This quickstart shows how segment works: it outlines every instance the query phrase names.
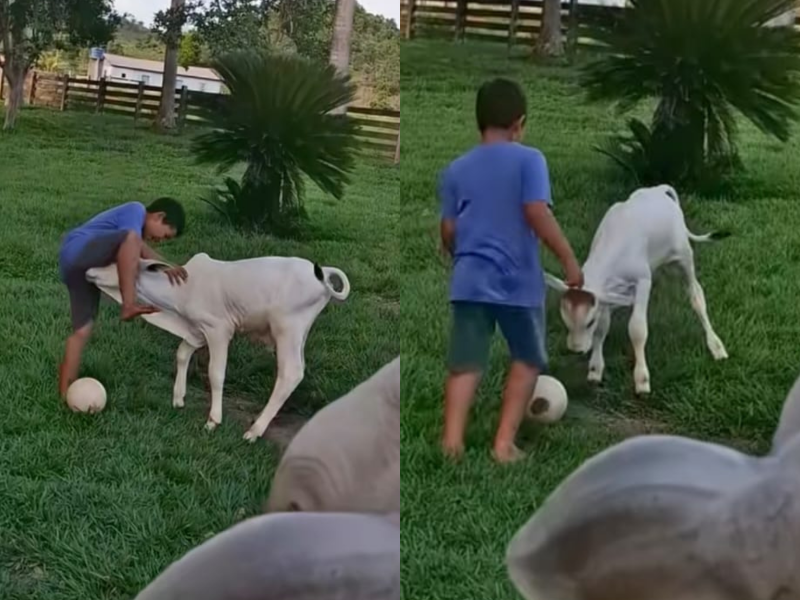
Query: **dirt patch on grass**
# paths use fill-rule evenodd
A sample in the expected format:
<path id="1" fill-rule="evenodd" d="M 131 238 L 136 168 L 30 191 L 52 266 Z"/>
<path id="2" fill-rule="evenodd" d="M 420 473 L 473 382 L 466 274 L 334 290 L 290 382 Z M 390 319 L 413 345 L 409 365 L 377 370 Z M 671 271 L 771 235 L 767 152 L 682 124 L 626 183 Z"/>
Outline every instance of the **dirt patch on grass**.
<path id="1" fill-rule="evenodd" d="M 613 432 L 626 438 L 642 435 L 659 434 L 665 434 L 670 433 L 666 424 L 655 419 L 643 417 L 613 416 L 605 419 L 605 425 Z"/>
<path id="2" fill-rule="evenodd" d="M 297 414 L 279 412 L 267 429 L 263 437 L 265 441 L 273 443 L 282 454 L 302 426 L 309 420 L 305 417 Z M 253 401 L 235 396 L 225 396 L 226 414 L 237 423 L 246 429 L 250 427 L 264 406 Z"/>

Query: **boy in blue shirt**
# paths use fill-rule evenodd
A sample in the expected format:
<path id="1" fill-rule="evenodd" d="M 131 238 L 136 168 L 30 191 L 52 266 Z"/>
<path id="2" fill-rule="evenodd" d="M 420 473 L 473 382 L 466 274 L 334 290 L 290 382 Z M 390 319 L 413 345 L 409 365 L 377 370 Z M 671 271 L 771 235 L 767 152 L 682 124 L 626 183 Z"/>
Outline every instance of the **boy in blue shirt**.
<path id="1" fill-rule="evenodd" d="M 100 213 L 82 225 L 70 231 L 63 239 L 59 255 L 60 276 L 69 293 L 73 332 L 67 340 L 64 358 L 60 368 L 59 389 L 61 396 L 65 397 L 69 385 L 77 378 L 83 349 L 90 336 L 99 305 L 100 290 L 86 280 L 86 272 L 92 268 L 117 263 L 122 301 L 121 320 L 129 320 L 141 315 L 157 312 L 157 308 L 137 304 L 135 287 L 140 258 L 163 260 L 143 240 L 156 242 L 178 236 L 184 231 L 185 217 L 182 205 L 170 197 L 161 197 L 146 207 L 138 202 L 130 202 Z M 166 271 L 171 283 L 175 284 L 187 279 L 187 272 L 181 267 L 174 267 Z"/>
<path id="2" fill-rule="evenodd" d="M 516 83 L 499 77 L 483 84 L 476 95 L 476 115 L 481 137 L 479 145 L 453 162 L 443 172 L 438 186 L 442 206 L 441 235 L 443 247 L 453 259 L 450 299 L 452 307 L 452 324 L 445 391 L 445 414 L 442 444 L 445 455 L 458 458 L 464 451 L 464 434 L 471 404 L 482 374 L 486 368 L 491 340 L 498 325 L 507 342 L 512 361 L 504 392 L 500 420 L 493 446 L 493 457 L 499 462 L 512 462 L 523 457 L 514 440 L 539 374 L 547 368 L 545 337 L 545 282 L 539 256 L 539 239 L 555 254 L 564 269 L 566 284 L 582 288 L 583 278 L 580 265 L 551 211 L 550 182 L 545 158 L 538 150 L 521 145 L 527 110 L 524 93 Z"/>

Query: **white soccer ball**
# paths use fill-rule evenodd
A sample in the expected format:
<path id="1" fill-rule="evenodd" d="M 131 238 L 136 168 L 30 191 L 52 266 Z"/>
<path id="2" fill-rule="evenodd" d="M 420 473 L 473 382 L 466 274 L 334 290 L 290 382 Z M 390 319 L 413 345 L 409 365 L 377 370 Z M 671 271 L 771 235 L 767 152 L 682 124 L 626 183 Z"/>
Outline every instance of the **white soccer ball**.
<path id="1" fill-rule="evenodd" d="M 554 423 L 561 419 L 567 409 L 568 401 L 567 391 L 561 382 L 552 376 L 540 375 L 533 394 L 526 408 L 526 415 L 533 421 L 546 424 Z"/>
<path id="2" fill-rule="evenodd" d="M 75 412 L 90 413 L 97 413 L 101 411 L 105 408 L 107 397 L 106 391 L 103 385 L 97 379 L 86 377 L 75 380 L 68 388 L 66 400 L 69 407 Z"/>

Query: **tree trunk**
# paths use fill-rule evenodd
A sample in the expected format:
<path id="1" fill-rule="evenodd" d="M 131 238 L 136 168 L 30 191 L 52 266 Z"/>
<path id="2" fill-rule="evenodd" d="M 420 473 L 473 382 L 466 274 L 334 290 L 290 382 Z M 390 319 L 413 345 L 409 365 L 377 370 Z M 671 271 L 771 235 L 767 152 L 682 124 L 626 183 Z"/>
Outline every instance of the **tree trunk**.
<path id="1" fill-rule="evenodd" d="M 163 132 L 176 128 L 175 99 L 179 51 L 181 35 L 180 26 L 178 25 L 178 31 L 167 32 L 161 98 L 158 116 L 158 129 Z M 183 7 L 185 0 L 171 0 L 171 10 L 176 11 Z"/>
<path id="2" fill-rule="evenodd" d="M 563 55 L 564 51 L 564 46 L 561 28 L 561 0 L 544 0 L 543 12 L 539 35 L 537 37 L 535 51 L 538 56 L 543 57 L 558 57 Z"/>
<path id="3" fill-rule="evenodd" d="M 4 69 L 3 74 L 8 84 L 8 90 L 5 105 L 5 118 L 3 130 L 10 130 L 14 129 L 19 112 L 24 103 L 24 88 L 25 84 L 26 70 L 16 65 L 11 61 L 7 61 Z"/>
<path id="4" fill-rule="evenodd" d="M 349 72 L 349 64 L 351 40 L 355 8 L 355 0 L 337 0 L 332 43 L 330 57 L 330 62 L 340 75 L 347 75 Z M 346 106 L 342 106 L 332 111 L 332 114 L 346 114 Z"/>
<path id="5" fill-rule="evenodd" d="M 337 0 L 332 44 L 330 58 L 331 63 L 339 73 L 345 75 L 349 73 L 349 64 L 351 40 L 355 8 L 355 0 Z"/>

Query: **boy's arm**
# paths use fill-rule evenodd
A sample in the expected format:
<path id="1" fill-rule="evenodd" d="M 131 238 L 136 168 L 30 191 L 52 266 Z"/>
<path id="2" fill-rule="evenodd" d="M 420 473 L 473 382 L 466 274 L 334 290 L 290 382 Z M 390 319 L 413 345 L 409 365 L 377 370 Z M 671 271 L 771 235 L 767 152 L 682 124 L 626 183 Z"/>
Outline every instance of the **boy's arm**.
<path id="1" fill-rule="evenodd" d="M 548 249 L 556 256 L 563 268 L 567 285 L 574 287 L 582 287 L 583 283 L 582 271 L 569 242 L 563 233 L 551 209 L 551 195 L 549 175 L 546 160 L 541 153 L 535 152 L 523 167 L 523 211 L 526 222 Z"/>
<path id="2" fill-rule="evenodd" d="M 440 225 L 441 246 L 442 251 L 452 257 L 454 250 L 455 228 L 455 219 L 442 218 Z"/>
<path id="3" fill-rule="evenodd" d="M 450 177 L 449 169 L 444 171 L 440 177 L 438 189 L 438 193 L 441 204 L 441 217 L 440 228 L 441 248 L 443 252 L 452 257 L 455 250 L 455 240 L 457 208 L 458 198 L 456 189 Z"/>
<path id="4" fill-rule="evenodd" d="M 561 229 L 548 204 L 544 202 L 529 202 L 524 205 L 524 211 L 526 222 L 550 251 L 556 256 L 565 272 L 565 281 L 569 287 L 582 287 L 583 281 L 581 268 L 567 239 Z"/>

